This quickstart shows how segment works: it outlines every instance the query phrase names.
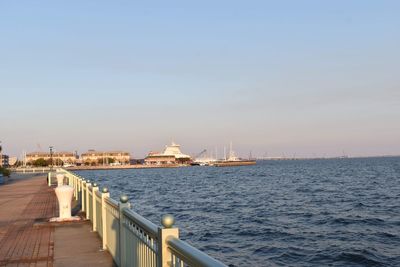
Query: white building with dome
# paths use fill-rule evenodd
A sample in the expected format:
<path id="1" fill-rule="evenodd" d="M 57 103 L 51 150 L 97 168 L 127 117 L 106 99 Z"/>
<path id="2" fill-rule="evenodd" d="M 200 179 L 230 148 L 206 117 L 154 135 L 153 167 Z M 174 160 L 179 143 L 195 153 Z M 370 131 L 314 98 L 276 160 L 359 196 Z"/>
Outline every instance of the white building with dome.
<path id="1" fill-rule="evenodd" d="M 191 163 L 192 159 L 190 155 L 183 154 L 180 149 L 180 145 L 175 143 L 176 142 L 172 142 L 171 145 L 167 145 L 162 153 L 154 152 L 150 152 L 148 156 L 145 159 L 145 164 L 150 165 L 174 165 L 178 164 L 182 165 L 182 164 L 186 165 Z"/>

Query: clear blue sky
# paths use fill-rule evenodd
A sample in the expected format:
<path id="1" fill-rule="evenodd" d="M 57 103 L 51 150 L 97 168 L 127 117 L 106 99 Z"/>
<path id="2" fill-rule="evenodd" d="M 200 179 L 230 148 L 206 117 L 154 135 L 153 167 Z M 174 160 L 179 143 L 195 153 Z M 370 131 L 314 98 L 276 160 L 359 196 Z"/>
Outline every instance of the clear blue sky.
<path id="1" fill-rule="evenodd" d="M 341 155 L 343 150 L 350 155 L 400 154 L 400 1 L 292 1 L 133 1 L 0 1 L 0 139 L 9 155 L 19 155 L 23 149 L 31 151 L 54 145 L 57 150 L 120 149 L 128 150 L 136 157 L 144 156 L 149 150 L 159 150 L 172 139 L 181 144 L 185 153 L 194 153 L 217 145 L 221 154 L 223 145 L 233 141 L 237 151 L 244 157 L 252 150 L 253 155 L 288 156 Z"/>

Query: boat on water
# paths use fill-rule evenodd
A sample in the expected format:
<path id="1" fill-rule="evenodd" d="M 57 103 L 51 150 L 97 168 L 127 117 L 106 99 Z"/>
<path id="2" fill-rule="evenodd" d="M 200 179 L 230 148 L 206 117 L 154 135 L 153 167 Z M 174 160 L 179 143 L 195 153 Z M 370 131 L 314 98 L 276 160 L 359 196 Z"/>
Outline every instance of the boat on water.
<path id="1" fill-rule="evenodd" d="M 230 145 L 229 157 L 222 160 L 215 161 L 212 166 L 219 167 L 225 167 L 240 166 L 244 166 L 255 165 L 256 163 L 256 161 L 251 159 L 242 159 L 236 156 L 236 155 L 232 147 L 232 141 Z"/>
<path id="2" fill-rule="evenodd" d="M 214 163 L 218 161 L 217 160 L 213 158 L 209 157 L 204 157 L 202 158 L 198 158 L 190 164 L 193 166 L 213 166 Z"/>
<path id="3" fill-rule="evenodd" d="M 213 166 L 218 167 L 226 167 L 241 166 L 256 165 L 256 161 L 254 160 L 250 160 L 238 159 L 240 160 L 228 161 L 230 160 L 222 161 L 218 161 L 214 163 L 213 162 Z"/>
<path id="4" fill-rule="evenodd" d="M 206 154 L 207 150 L 205 149 L 196 156 L 192 157 L 194 158 L 193 162 L 191 162 L 191 166 L 211 166 L 220 167 L 241 166 L 254 165 L 256 164 L 256 160 L 252 160 L 251 157 L 248 159 L 242 159 L 236 156 L 236 155 L 233 149 L 232 143 L 231 141 L 230 147 L 229 154 L 228 158 L 226 155 L 226 151 L 224 147 L 224 158 L 222 159 L 217 159 L 217 156 L 213 157 Z M 216 152 L 215 155 L 217 154 Z"/>

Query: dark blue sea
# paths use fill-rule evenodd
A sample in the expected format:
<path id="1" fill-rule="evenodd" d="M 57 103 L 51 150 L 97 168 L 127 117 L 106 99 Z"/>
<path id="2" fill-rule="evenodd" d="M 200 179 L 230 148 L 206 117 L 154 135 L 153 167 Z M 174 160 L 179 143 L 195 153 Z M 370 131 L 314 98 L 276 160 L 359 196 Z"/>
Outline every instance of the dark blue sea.
<path id="1" fill-rule="evenodd" d="M 217 168 L 213 167 L 193 167 L 170 169 L 141 169 L 98 171 L 78 171 L 79 174 L 109 188 L 112 196 L 118 200 L 121 193 L 129 195 L 134 210 L 155 223 L 160 225 L 161 214 L 174 214 L 182 239 L 230 266 L 400 266 L 400 158 L 396 157 L 383 158 L 309 160 L 261 161 L 255 166 Z"/>

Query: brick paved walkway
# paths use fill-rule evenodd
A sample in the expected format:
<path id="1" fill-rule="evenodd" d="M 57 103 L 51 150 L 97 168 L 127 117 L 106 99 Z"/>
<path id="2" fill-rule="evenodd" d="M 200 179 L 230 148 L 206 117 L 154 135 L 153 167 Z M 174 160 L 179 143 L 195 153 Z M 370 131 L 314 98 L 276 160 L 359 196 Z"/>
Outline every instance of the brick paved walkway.
<path id="1" fill-rule="evenodd" d="M 38 176 L 28 179 L 22 179 L 12 183 L 0 187 L 0 266 L 52 266 L 53 258 L 53 245 L 54 227 L 49 224 L 40 223 L 56 215 L 57 201 L 52 189 L 48 188 L 44 176 Z"/>
<path id="2" fill-rule="evenodd" d="M 52 224 L 47 222 L 49 218 L 58 216 L 57 200 L 53 188 L 48 188 L 45 175 L 35 176 L 29 175 L 17 176 L 8 184 L 0 186 L 0 266 L 53 266 L 57 267 L 72 266 L 97 266 L 102 267 L 115 266 L 111 256 L 107 251 L 101 251 L 101 241 L 96 233 L 91 232 L 90 222 L 86 221 L 75 223 L 66 223 Z"/>

